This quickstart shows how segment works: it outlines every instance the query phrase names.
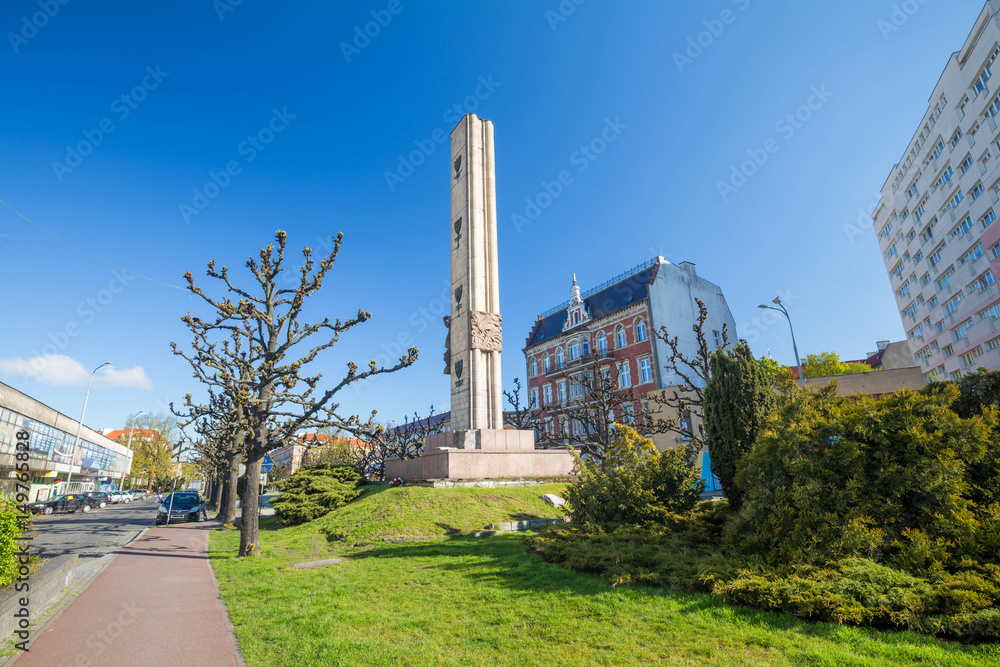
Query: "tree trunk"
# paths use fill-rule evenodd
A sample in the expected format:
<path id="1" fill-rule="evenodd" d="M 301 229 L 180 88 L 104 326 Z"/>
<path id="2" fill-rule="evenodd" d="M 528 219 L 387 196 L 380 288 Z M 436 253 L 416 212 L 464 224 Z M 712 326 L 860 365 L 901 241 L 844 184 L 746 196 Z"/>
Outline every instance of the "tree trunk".
<path id="1" fill-rule="evenodd" d="M 246 471 L 244 488 L 242 496 L 242 505 L 240 529 L 240 541 L 239 558 L 256 556 L 260 554 L 259 533 L 259 487 L 263 455 L 255 455 L 254 459 L 248 458 L 246 465 Z"/>
<path id="2" fill-rule="evenodd" d="M 224 524 L 234 523 L 236 514 L 237 486 L 238 486 L 240 458 L 239 454 L 234 453 L 229 460 L 229 468 L 223 494 L 218 518 Z"/>
<path id="3" fill-rule="evenodd" d="M 220 475 L 211 481 L 211 501 L 214 509 L 219 510 L 221 506 L 221 497 L 223 485 L 223 480 Z"/>

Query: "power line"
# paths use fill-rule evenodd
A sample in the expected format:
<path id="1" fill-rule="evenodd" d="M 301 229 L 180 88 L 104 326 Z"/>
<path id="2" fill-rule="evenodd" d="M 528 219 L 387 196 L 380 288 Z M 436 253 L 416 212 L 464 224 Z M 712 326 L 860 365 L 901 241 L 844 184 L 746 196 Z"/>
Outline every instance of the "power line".
<path id="1" fill-rule="evenodd" d="M 60 237 L 31 220 L 2 200 L 0 200 L 1 204 L 18 216 L 33 226 L 51 237 L 73 249 L 97 261 L 117 269 L 123 272 L 128 273 L 144 280 L 186 292 L 186 288 L 161 281 L 132 271 L 101 258 L 83 249 Z"/>

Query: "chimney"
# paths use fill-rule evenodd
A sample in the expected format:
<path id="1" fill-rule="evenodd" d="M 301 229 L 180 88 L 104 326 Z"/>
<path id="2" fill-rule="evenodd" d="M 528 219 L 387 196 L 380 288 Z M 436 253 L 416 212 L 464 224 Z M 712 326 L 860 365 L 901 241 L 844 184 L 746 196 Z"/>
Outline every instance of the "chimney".
<path id="1" fill-rule="evenodd" d="M 881 341 L 877 341 L 877 345 L 878 351 L 882 351 L 886 349 L 890 343 L 890 341 L 888 340 L 883 340 Z"/>

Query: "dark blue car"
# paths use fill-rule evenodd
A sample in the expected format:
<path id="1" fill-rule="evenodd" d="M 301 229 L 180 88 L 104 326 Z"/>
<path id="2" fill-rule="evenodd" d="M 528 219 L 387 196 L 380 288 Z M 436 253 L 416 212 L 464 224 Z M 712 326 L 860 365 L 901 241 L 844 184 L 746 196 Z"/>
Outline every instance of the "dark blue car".
<path id="1" fill-rule="evenodd" d="M 186 491 L 169 494 L 164 500 L 157 513 L 156 520 L 156 525 L 163 525 L 171 522 L 186 521 L 196 521 L 207 520 L 207 509 L 203 500 L 198 492 Z"/>

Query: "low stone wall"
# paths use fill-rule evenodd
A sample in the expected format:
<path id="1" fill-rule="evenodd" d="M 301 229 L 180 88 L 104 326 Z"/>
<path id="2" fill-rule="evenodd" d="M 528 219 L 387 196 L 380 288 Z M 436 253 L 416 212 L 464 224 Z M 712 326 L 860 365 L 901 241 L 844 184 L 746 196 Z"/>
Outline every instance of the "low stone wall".
<path id="1" fill-rule="evenodd" d="M 560 476 L 549 478 L 514 479 L 507 480 L 485 479 L 463 480 L 449 480 L 445 479 L 435 480 L 430 480 L 421 485 L 430 486 L 434 488 L 494 488 L 523 487 L 559 483 L 571 483 L 576 481 L 576 477 L 568 476 Z"/>
<path id="2" fill-rule="evenodd" d="M 29 579 L 30 591 L 17 592 L 13 584 L 0 591 L 0 640 L 6 642 L 18 628 L 18 619 L 13 615 L 21 609 L 20 598 L 28 597 L 28 611 L 32 629 L 34 631 L 37 616 L 46 605 L 71 583 L 77 566 L 77 555 L 72 554 L 54 558 L 44 563 L 39 570 L 31 574 Z"/>

